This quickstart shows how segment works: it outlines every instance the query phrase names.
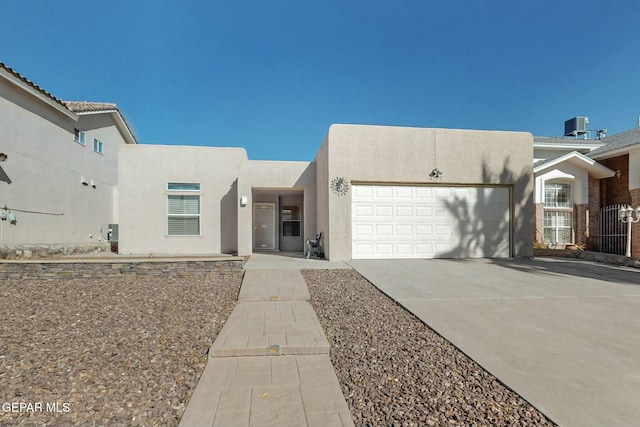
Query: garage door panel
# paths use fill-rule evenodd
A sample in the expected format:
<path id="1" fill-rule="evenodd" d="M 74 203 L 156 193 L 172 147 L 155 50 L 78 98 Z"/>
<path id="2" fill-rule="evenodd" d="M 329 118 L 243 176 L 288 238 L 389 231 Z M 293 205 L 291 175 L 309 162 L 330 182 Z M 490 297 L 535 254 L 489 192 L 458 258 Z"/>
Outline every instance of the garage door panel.
<path id="1" fill-rule="evenodd" d="M 393 187 L 381 186 L 375 186 L 374 188 L 374 192 L 376 199 L 389 199 L 393 198 Z"/>
<path id="2" fill-rule="evenodd" d="M 411 187 L 396 187 L 395 190 L 395 197 L 399 199 L 413 199 L 413 188 Z"/>
<path id="3" fill-rule="evenodd" d="M 415 233 L 413 231 L 414 227 L 415 226 L 409 225 L 397 225 L 395 231 L 397 236 L 411 236 Z"/>
<path id="4" fill-rule="evenodd" d="M 406 217 L 412 217 L 413 215 L 413 207 L 411 206 L 396 206 L 395 216 Z"/>
<path id="5" fill-rule="evenodd" d="M 354 185 L 352 196 L 352 258 L 422 258 L 445 257 L 510 257 L 510 200 L 508 187 L 452 187 L 430 186 L 368 186 Z"/>
<path id="6" fill-rule="evenodd" d="M 386 225 L 376 225 L 376 236 L 379 237 L 389 236 L 389 237 L 393 236 L 393 225 L 389 224 L 384 224 Z"/>
<path id="7" fill-rule="evenodd" d="M 389 218 L 393 216 L 393 207 L 391 206 L 376 206 L 375 211 L 375 215 L 378 217 L 389 217 Z"/>
<path id="8" fill-rule="evenodd" d="M 357 206 L 352 209 L 352 215 L 354 220 L 359 218 L 363 218 L 367 219 L 371 217 L 372 217 L 374 211 L 374 207 L 370 205 L 359 205 L 361 206 Z"/>

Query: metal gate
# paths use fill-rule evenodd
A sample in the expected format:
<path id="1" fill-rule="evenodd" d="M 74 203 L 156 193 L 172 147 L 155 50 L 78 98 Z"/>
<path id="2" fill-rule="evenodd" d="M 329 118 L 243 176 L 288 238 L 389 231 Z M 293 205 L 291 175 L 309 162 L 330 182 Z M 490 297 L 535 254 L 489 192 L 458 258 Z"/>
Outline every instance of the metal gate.
<path id="1" fill-rule="evenodd" d="M 626 224 L 619 220 L 618 215 L 619 209 L 625 205 L 617 204 L 619 205 L 612 205 L 601 208 L 600 213 L 599 236 L 599 251 L 608 253 L 624 255 L 626 252 L 626 247 L 627 233 Z"/>

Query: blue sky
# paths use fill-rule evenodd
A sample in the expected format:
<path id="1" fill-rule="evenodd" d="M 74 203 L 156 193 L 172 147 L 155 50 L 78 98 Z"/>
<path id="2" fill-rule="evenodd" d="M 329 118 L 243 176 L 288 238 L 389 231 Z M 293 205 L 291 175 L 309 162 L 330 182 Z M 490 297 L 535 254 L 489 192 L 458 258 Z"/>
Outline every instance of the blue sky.
<path id="1" fill-rule="evenodd" d="M 312 160 L 331 123 L 347 123 L 475 129 L 521 130 L 542 136 L 561 136 L 565 119 L 588 115 L 592 129 L 607 128 L 610 134 L 637 127 L 640 108 L 640 2 L 636 0 L 599 1 L 547 0 L 374 0 L 184 1 L 138 0 L 82 1 L 6 0 L 0 11 L 0 60 L 60 99 L 117 103 L 141 143 L 246 147 L 251 159 Z"/>

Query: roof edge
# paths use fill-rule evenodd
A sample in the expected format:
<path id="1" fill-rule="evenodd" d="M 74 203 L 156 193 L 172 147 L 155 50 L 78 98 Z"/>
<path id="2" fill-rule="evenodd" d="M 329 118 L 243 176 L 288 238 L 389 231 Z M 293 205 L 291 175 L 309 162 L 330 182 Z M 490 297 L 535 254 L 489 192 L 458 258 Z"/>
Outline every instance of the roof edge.
<path id="1" fill-rule="evenodd" d="M 599 179 L 611 177 L 615 175 L 615 171 L 612 170 L 593 159 L 582 154 L 576 151 L 573 151 L 564 155 L 539 164 L 540 165 L 533 167 L 534 175 L 544 170 L 562 163 L 573 160 L 577 160 L 586 163 L 585 168 L 589 173 L 592 176 Z"/>
<path id="2" fill-rule="evenodd" d="M 61 99 L 55 97 L 51 94 L 1 62 L 0 63 L 0 77 L 4 78 L 8 81 L 56 110 L 66 116 L 76 121 L 78 120 L 78 115 L 68 109 Z"/>

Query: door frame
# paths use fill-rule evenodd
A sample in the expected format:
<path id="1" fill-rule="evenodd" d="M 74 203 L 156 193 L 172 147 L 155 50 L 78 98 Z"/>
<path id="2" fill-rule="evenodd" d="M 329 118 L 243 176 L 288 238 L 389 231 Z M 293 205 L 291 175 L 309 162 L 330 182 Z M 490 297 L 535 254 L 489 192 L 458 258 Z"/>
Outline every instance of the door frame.
<path id="1" fill-rule="evenodd" d="M 253 202 L 253 216 L 252 220 L 253 238 L 253 246 L 252 244 L 254 250 L 276 250 L 276 235 L 278 227 L 277 228 L 276 213 L 276 203 L 270 202 Z M 267 205 L 271 207 L 272 213 L 271 224 L 272 230 L 271 237 L 272 247 L 258 247 L 256 240 L 256 231 L 258 226 L 256 223 L 256 208 L 262 205 Z"/>

